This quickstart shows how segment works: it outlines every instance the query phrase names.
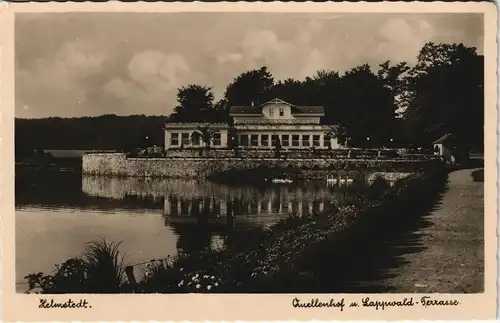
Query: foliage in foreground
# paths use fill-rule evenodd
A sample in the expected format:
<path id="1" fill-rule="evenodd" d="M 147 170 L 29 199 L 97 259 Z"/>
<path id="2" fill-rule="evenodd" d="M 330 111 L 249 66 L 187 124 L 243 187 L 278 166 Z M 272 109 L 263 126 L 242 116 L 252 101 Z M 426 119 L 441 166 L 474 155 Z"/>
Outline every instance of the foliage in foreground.
<path id="1" fill-rule="evenodd" d="M 54 275 L 45 275 L 41 272 L 29 275 L 25 277 L 29 284 L 30 290 L 36 290 L 40 289 L 43 293 L 59 294 L 60 293 L 111 293 L 120 291 L 125 284 L 124 269 L 124 257 L 120 254 L 119 249 L 121 243 L 107 241 L 103 239 L 101 240 L 88 243 L 81 258 L 77 257 L 69 259 L 60 265 L 55 265 L 56 269 Z"/>
<path id="2" fill-rule="evenodd" d="M 188 254 L 181 254 L 171 261 L 156 261 L 147 266 L 143 276 L 136 286 L 131 286 L 123 280 L 123 262 L 119 260 L 118 245 L 101 241 L 88 246 L 84 259 L 75 258 L 67 261 L 57 269 L 54 275 L 45 276 L 41 273 L 27 277 L 31 287 L 39 286 L 42 293 L 122 293 L 126 292 L 145 293 L 230 292 L 248 293 L 306 289 L 316 278 L 311 264 L 320 265 L 323 261 L 318 253 L 319 249 L 332 255 L 339 249 L 344 247 L 343 243 L 335 242 L 336 238 L 342 236 L 348 240 L 361 239 L 371 230 L 376 230 L 373 225 L 373 219 L 383 221 L 382 226 L 386 226 L 384 219 L 392 221 L 391 213 L 412 208 L 412 196 L 421 189 L 433 190 L 442 184 L 446 177 L 440 172 L 433 174 L 419 174 L 407 179 L 399 181 L 394 187 L 390 187 L 379 177 L 366 192 L 333 206 L 323 213 L 306 216 L 291 215 L 282 219 L 271 228 L 255 231 L 247 246 L 216 251 L 209 250 Z M 329 259 L 329 261 L 339 261 L 339 266 L 346 265 L 345 259 Z M 367 226 L 367 218 L 371 218 L 372 223 Z"/>

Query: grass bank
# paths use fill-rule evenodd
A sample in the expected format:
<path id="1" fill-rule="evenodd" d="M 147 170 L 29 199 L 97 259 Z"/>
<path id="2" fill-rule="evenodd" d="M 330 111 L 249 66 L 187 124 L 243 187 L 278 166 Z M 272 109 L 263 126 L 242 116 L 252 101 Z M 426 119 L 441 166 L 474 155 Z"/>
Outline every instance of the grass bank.
<path id="1" fill-rule="evenodd" d="M 150 263 L 142 278 L 135 285 L 127 282 L 124 266 L 120 264 L 121 257 L 114 245 L 103 241 L 98 248 L 88 249 L 85 257 L 75 258 L 61 265 L 53 275 L 35 274 L 27 277 L 31 287 L 38 286 L 41 292 L 58 293 L 104 292 L 95 281 L 102 281 L 108 293 L 184 293 L 189 292 L 252 293 L 301 292 L 343 292 L 366 273 L 371 273 L 378 264 L 370 264 L 367 250 L 373 251 L 374 246 L 382 247 L 381 237 L 396 235 L 418 217 L 418 213 L 433 205 L 444 185 L 446 176 L 445 171 L 438 170 L 421 174 L 399 181 L 393 188 L 382 180 L 378 180 L 366 191 L 332 206 L 324 212 L 305 217 L 291 216 L 282 219 L 270 229 L 252 231 L 253 236 L 248 245 L 216 251 L 207 250 L 202 252 L 181 255 L 169 261 L 155 261 Z M 97 267 L 95 260 L 101 257 L 106 265 Z M 114 282 L 111 286 L 104 281 Z M 111 269 L 116 265 L 116 271 Z"/>

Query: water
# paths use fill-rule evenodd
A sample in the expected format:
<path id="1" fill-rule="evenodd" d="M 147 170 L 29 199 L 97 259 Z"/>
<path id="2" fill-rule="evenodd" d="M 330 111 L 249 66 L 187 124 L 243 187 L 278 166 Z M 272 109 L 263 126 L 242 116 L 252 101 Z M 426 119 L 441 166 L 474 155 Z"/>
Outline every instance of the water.
<path id="1" fill-rule="evenodd" d="M 233 243 L 246 243 L 248 229 L 269 226 L 290 213 L 303 214 L 326 211 L 335 201 L 354 193 L 363 186 L 352 185 L 348 188 L 329 185 L 324 181 L 314 181 L 291 185 L 245 186 L 227 186 L 203 180 L 163 180 L 128 178 L 87 177 L 71 173 L 44 173 L 21 172 L 16 175 L 16 280 L 19 291 L 25 290 L 24 275 L 37 272 L 52 273 L 54 265 L 81 254 L 87 242 L 103 238 L 113 241 L 122 241 L 121 251 L 125 252 L 127 262 L 133 264 L 177 254 L 181 250 L 187 252 L 208 248 L 222 248 Z"/>

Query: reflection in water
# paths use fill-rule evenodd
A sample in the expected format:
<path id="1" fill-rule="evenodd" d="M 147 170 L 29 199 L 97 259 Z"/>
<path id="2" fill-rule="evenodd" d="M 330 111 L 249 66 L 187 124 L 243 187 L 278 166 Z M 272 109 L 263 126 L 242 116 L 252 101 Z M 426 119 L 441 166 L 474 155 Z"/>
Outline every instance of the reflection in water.
<path id="1" fill-rule="evenodd" d="M 328 185 L 324 182 L 307 182 L 300 186 L 278 185 L 263 187 L 246 186 L 242 187 L 234 187 L 218 184 L 203 180 L 148 180 L 133 178 L 113 178 L 83 177 L 82 182 L 82 191 L 88 195 L 116 199 L 125 199 L 130 196 L 135 196 L 145 199 L 155 201 L 163 199 L 163 213 L 168 219 L 183 218 L 178 220 L 184 222 L 197 222 L 202 221 L 215 222 L 224 220 L 229 217 L 235 217 L 240 220 L 254 222 L 267 223 L 269 218 L 276 219 L 283 215 L 295 213 L 300 215 L 323 211 L 328 203 L 343 198 L 350 187 L 346 186 L 342 187 Z"/>
<path id="2" fill-rule="evenodd" d="M 297 183 L 292 185 L 252 186 L 226 186 L 203 180 L 167 180 L 128 178 L 82 177 L 77 174 L 46 174 L 16 173 L 16 218 L 16 253 L 16 268 L 18 279 L 31 272 L 52 270 L 46 265 L 59 263 L 82 252 L 83 243 L 103 237 L 123 242 L 123 248 L 131 262 L 140 262 L 175 254 L 180 251 L 190 252 L 208 248 L 217 248 L 247 244 L 252 237 L 251 230 L 272 225 L 283 216 L 294 213 L 301 215 L 325 211 L 336 201 L 341 200 L 363 188 L 365 184 L 356 182 L 340 187 L 327 185 L 326 181 Z M 43 260 L 32 255 L 33 245 L 54 251 L 44 255 Z"/>
<path id="3" fill-rule="evenodd" d="M 87 195 L 115 199 L 124 199 L 130 196 L 136 196 L 142 199 L 158 201 L 163 198 L 163 213 L 165 221 L 165 225 L 171 227 L 178 236 L 177 248 L 185 252 L 221 246 L 228 236 L 234 235 L 241 236 L 241 232 L 254 228 L 259 228 L 272 225 L 285 215 L 292 214 L 304 215 L 322 212 L 335 201 L 345 198 L 350 190 L 355 189 L 357 185 L 331 186 L 324 181 L 316 182 L 305 182 L 300 185 L 275 185 L 263 187 L 247 186 L 236 187 L 219 184 L 204 180 L 185 180 L 177 179 L 163 180 L 127 178 L 82 177 L 82 189 Z"/>

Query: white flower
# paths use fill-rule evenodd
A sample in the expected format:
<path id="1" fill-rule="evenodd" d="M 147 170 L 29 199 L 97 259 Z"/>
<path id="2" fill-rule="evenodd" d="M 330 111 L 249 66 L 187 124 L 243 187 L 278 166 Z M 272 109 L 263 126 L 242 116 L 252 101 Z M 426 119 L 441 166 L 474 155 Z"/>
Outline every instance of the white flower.
<path id="1" fill-rule="evenodd" d="M 205 279 L 209 277 L 208 275 L 204 275 L 203 278 Z"/>
<path id="2" fill-rule="evenodd" d="M 216 282 L 213 284 L 216 286 L 218 286 L 218 283 Z"/>
<path id="3" fill-rule="evenodd" d="M 180 268 L 181 273 L 184 269 L 185 268 Z"/>
<path id="4" fill-rule="evenodd" d="M 202 286 L 199 284 L 197 284 L 196 287 L 198 289 Z"/>
<path id="5" fill-rule="evenodd" d="M 216 278 L 213 276 L 211 276 L 212 281 L 214 279 Z"/>
<path id="6" fill-rule="evenodd" d="M 197 279 L 196 278 L 198 277 L 194 276 L 192 278 L 193 281 Z"/>
<path id="7" fill-rule="evenodd" d="M 195 276 L 195 278 L 198 278 L 199 276 L 198 272 Z"/>
<path id="8" fill-rule="evenodd" d="M 180 283 L 179 282 L 178 287 L 181 287 L 182 285 L 182 283 Z"/>
<path id="9" fill-rule="evenodd" d="M 210 290 L 211 288 L 211 286 L 209 284 L 207 287 L 207 290 Z"/>

